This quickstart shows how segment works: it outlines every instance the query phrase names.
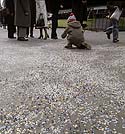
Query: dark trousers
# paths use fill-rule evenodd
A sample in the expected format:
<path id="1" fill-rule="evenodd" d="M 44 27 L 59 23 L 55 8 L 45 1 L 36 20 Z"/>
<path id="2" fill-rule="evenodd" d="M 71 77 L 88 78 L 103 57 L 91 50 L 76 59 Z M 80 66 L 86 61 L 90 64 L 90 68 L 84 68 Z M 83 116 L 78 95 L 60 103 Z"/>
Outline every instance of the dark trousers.
<path id="1" fill-rule="evenodd" d="M 74 14 L 77 20 L 80 21 L 81 25 L 83 24 L 83 21 L 87 21 L 87 4 L 83 4 L 82 1 L 83 0 L 72 0 L 72 11 Z"/>
<path id="2" fill-rule="evenodd" d="M 16 33 L 16 27 L 13 25 L 8 25 L 8 38 L 13 38 L 14 36 L 15 31 Z"/>
<path id="3" fill-rule="evenodd" d="M 53 12 L 52 19 L 52 29 L 51 38 L 53 38 L 57 37 L 57 33 L 56 32 L 58 25 L 58 12 L 54 13 Z"/>
<path id="4" fill-rule="evenodd" d="M 8 38 L 13 38 L 14 36 L 15 31 L 16 33 L 16 27 L 14 25 L 14 16 L 12 16 L 8 15 L 6 18 L 7 24 L 8 34 Z"/>

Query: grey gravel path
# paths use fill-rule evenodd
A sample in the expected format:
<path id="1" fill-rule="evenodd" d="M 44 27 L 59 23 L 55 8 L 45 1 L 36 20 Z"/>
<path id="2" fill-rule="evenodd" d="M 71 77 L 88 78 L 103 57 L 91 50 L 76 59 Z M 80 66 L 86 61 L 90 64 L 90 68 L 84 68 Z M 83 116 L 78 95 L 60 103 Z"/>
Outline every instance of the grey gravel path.
<path id="1" fill-rule="evenodd" d="M 69 50 L 64 48 L 66 41 L 61 39 L 55 40 L 48 39 L 47 41 L 37 39 L 38 35 L 38 31 L 35 31 L 35 39 L 30 38 L 28 42 L 19 42 L 15 40 L 7 39 L 7 31 L 0 28 L 0 134 L 125 134 L 125 32 L 120 32 L 120 42 L 116 44 L 112 44 L 111 40 L 107 40 L 104 32 L 94 32 L 86 31 L 85 34 L 86 42 L 90 43 L 92 47 L 92 50 L 81 50 L 75 49 Z M 63 30 L 59 28 L 58 33 L 61 34 Z"/>

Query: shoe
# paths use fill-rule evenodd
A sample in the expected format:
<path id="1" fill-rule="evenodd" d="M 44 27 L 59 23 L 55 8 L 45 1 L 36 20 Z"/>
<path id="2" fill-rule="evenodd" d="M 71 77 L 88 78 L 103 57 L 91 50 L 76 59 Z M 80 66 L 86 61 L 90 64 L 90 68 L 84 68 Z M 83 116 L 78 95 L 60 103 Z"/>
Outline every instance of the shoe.
<path id="1" fill-rule="evenodd" d="M 84 42 L 84 46 L 85 46 L 87 50 L 91 50 L 91 46 L 89 44 L 85 43 Z"/>
<path id="2" fill-rule="evenodd" d="M 49 34 L 45 35 L 44 40 L 47 40 L 48 37 L 49 39 L 49 35 L 47 35 Z"/>
<path id="3" fill-rule="evenodd" d="M 16 39 L 16 37 L 7 37 L 10 39 Z"/>
<path id="4" fill-rule="evenodd" d="M 69 45 L 65 46 L 65 48 L 70 49 L 72 49 L 72 46 L 67 46 Z"/>
<path id="5" fill-rule="evenodd" d="M 51 39 L 58 39 L 58 37 L 56 35 L 55 37 L 51 37 Z"/>
<path id="6" fill-rule="evenodd" d="M 34 38 L 34 36 L 32 35 L 29 36 L 32 38 Z"/>
<path id="7" fill-rule="evenodd" d="M 47 40 L 47 37 L 44 37 L 46 38 L 42 38 L 45 40 Z"/>
<path id="8" fill-rule="evenodd" d="M 108 39 L 110 39 L 110 34 L 106 33 Z"/>
<path id="9" fill-rule="evenodd" d="M 115 43 L 120 42 L 118 41 L 120 40 L 116 39 L 112 41 L 114 42 L 112 43 Z"/>
<path id="10" fill-rule="evenodd" d="M 41 39 L 41 37 L 38 37 L 38 39 Z"/>
<path id="11" fill-rule="evenodd" d="M 78 49 L 82 49 L 91 50 L 91 46 L 86 43 L 83 43 L 85 44 L 77 47 Z"/>
<path id="12" fill-rule="evenodd" d="M 21 41 L 28 41 L 28 39 L 24 37 L 18 37 L 18 39 L 16 40 Z"/>
<path id="13" fill-rule="evenodd" d="M 37 38 L 40 39 L 42 38 L 43 40 L 43 35 L 41 35 Z"/>

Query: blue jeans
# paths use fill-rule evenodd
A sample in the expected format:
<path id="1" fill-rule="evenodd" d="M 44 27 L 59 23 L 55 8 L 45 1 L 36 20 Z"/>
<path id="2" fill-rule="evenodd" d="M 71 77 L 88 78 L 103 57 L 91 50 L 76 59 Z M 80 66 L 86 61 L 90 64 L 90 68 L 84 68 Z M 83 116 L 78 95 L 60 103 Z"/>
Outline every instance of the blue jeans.
<path id="1" fill-rule="evenodd" d="M 118 20 L 114 19 L 111 19 L 111 26 L 110 27 L 106 29 L 106 34 L 109 34 L 109 36 L 112 32 L 113 34 L 113 41 L 118 39 L 119 28 L 118 27 Z"/>

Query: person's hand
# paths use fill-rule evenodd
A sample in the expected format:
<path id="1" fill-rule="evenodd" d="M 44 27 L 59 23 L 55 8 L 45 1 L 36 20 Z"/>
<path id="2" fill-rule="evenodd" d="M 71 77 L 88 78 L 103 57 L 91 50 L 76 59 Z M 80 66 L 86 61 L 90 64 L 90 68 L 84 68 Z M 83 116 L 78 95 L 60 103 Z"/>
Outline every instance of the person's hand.
<path id="1" fill-rule="evenodd" d="M 25 15 L 28 16 L 30 14 L 27 12 L 25 12 Z"/>
<path id="2" fill-rule="evenodd" d="M 108 15 L 105 17 L 109 19 L 110 17 L 110 15 Z"/>
<path id="3" fill-rule="evenodd" d="M 60 8 L 63 8 L 63 5 L 60 5 Z"/>

